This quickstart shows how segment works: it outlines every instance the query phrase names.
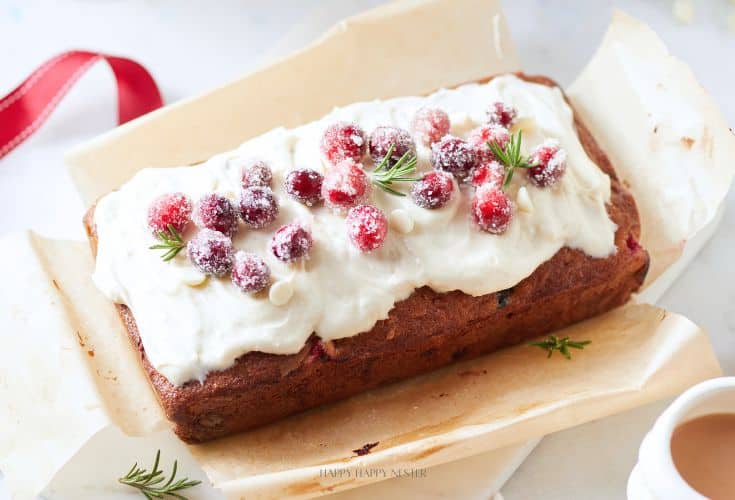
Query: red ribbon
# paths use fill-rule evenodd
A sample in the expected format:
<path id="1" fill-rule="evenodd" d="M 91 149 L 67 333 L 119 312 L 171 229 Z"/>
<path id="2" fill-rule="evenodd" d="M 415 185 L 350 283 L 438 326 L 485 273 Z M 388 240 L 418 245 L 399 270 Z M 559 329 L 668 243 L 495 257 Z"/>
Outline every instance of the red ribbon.
<path id="1" fill-rule="evenodd" d="M 0 100 L 0 158 L 5 156 L 37 130 L 78 79 L 97 61 L 104 60 L 109 64 L 115 76 L 118 92 L 118 122 L 122 124 L 139 116 L 161 107 L 163 103 L 158 87 L 152 77 L 143 66 L 132 60 L 88 51 L 69 51 L 58 55 L 46 62 L 37 69 L 23 82 L 9 94 Z"/>

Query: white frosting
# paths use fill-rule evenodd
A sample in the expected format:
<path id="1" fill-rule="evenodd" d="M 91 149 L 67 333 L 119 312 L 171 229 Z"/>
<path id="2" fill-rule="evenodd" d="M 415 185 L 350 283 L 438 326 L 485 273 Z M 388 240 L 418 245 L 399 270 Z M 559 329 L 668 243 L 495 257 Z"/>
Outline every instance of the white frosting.
<path id="1" fill-rule="evenodd" d="M 409 97 L 356 104 L 337 109 L 319 121 L 289 130 L 279 128 L 249 141 L 233 152 L 219 155 L 199 166 L 141 170 L 132 180 L 100 200 L 94 213 L 99 242 L 94 282 L 112 300 L 131 307 L 150 363 L 174 384 L 204 378 L 209 370 L 228 368 L 241 354 L 251 351 L 285 354 L 298 352 L 313 331 L 324 339 L 336 339 L 364 332 L 387 315 L 396 302 L 406 298 L 417 288 L 426 285 L 439 292 L 459 290 L 477 297 L 516 285 L 564 246 L 577 247 L 593 257 L 604 258 L 614 252 L 614 225 L 604 208 L 610 197 L 610 181 L 586 155 L 574 130 L 571 111 L 558 89 L 525 82 L 513 76 L 502 76 L 486 84 L 469 84 L 453 90 L 441 90 L 425 98 Z M 523 174 L 516 175 L 508 192 L 514 200 L 523 185 L 511 227 L 500 237 L 477 230 L 469 218 L 470 187 L 456 188 L 452 200 L 440 210 L 423 210 L 406 197 L 396 197 L 374 189 L 370 200 L 390 217 L 390 229 L 384 247 L 370 254 L 361 253 L 348 240 L 343 217 L 322 206 L 309 208 L 290 199 L 283 190 L 283 178 L 292 168 L 307 167 L 323 171 L 318 144 L 324 128 L 337 120 L 356 121 L 368 132 L 378 125 L 393 124 L 407 129 L 414 112 L 423 105 L 439 106 L 451 116 L 453 134 L 464 135 L 483 122 L 487 105 L 499 99 L 518 108 L 526 153 L 549 136 L 557 139 L 568 154 L 567 172 L 555 187 L 542 189 L 528 184 Z M 194 199 L 215 190 L 235 199 L 239 187 L 241 163 L 252 156 L 267 160 L 273 169 L 273 184 L 281 209 L 275 224 L 259 231 L 241 228 L 234 240 L 234 247 L 259 254 L 271 268 L 273 284 L 269 292 L 252 296 L 241 293 L 227 278 L 203 278 L 182 253 L 169 263 L 162 262 L 158 252 L 147 249 L 154 241 L 145 223 L 148 204 L 158 195 L 179 190 Z M 314 244 L 310 260 L 295 264 L 283 264 L 268 252 L 268 241 L 276 228 L 297 218 L 312 229 Z M 419 170 L 429 169 L 427 148 L 418 146 Z"/>

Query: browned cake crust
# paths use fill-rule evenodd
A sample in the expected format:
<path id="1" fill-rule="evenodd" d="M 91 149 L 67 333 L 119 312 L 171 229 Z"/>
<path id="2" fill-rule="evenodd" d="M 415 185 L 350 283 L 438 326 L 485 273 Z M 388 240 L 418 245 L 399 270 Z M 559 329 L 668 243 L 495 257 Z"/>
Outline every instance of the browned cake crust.
<path id="1" fill-rule="evenodd" d="M 396 304 L 385 320 L 378 321 L 372 329 L 355 336 L 323 343 L 314 334 L 298 354 L 280 355 L 252 352 L 242 355 L 229 369 L 209 373 L 203 383 L 191 382 L 175 387 L 148 362 L 132 312 L 124 305 L 116 306 L 159 399 L 178 436 L 186 442 L 202 442 L 252 428 L 325 403 L 336 401 L 378 386 L 430 371 L 458 360 L 469 359 L 542 335 L 624 304 L 643 282 L 649 263 L 648 253 L 636 243 L 640 234 L 640 224 L 634 198 L 618 181 L 608 158 L 582 123 L 575 117 L 578 136 L 591 159 L 611 178 L 612 195 L 607 210 L 617 227 L 615 238 L 617 253 L 605 259 L 593 258 L 577 250 L 563 248 L 513 288 L 474 298 L 461 292 L 437 293 L 426 287 L 418 289 L 408 298 Z M 92 247 L 96 254 L 96 231 L 91 207 L 84 220 Z M 549 78 L 518 75 L 527 80 L 551 86 L 557 85 Z"/>

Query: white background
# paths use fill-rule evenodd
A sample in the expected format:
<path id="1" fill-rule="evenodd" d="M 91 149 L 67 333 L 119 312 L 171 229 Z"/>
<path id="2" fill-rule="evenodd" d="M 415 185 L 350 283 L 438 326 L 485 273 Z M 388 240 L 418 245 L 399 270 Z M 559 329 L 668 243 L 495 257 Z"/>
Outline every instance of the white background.
<path id="1" fill-rule="evenodd" d="M 46 59 L 63 50 L 81 48 L 128 56 L 142 62 L 159 82 L 167 103 L 202 92 L 240 75 L 303 44 L 341 17 L 379 4 L 378 0 L 281 0 L 264 2 L 224 0 L 0 0 L 0 95 L 7 93 Z M 724 0 L 694 0 L 695 14 L 692 24 L 683 25 L 674 18 L 671 0 L 570 1 L 508 0 L 503 3 L 526 72 L 547 74 L 565 85 L 571 82 L 598 45 L 614 5 L 648 22 L 665 41 L 672 53 L 685 60 L 720 106 L 731 124 L 735 123 L 735 2 Z M 52 237 L 83 239 L 81 219 L 84 210 L 62 165 L 62 152 L 116 125 L 116 99 L 112 75 L 107 67 L 99 63 L 73 89 L 40 132 L 0 162 L 0 233 L 31 228 Z M 541 498 L 623 498 L 627 474 L 632 467 L 640 440 L 662 406 L 655 405 L 559 433 L 545 439 L 504 489 L 506 499 Z M 735 374 L 735 268 L 731 261 L 735 244 L 735 199 L 730 196 L 721 230 L 661 301 L 662 306 L 683 314 L 708 329 L 726 374 Z"/>

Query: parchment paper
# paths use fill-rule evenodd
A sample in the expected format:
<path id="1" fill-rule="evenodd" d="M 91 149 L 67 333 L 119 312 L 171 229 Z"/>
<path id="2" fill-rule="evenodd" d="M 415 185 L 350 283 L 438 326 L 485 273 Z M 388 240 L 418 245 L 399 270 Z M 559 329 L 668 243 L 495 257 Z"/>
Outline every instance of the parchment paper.
<path id="1" fill-rule="evenodd" d="M 12 430 L 0 436 L 0 466 L 17 498 L 30 498 L 42 490 L 61 492 L 69 477 L 91 479 L 75 470 L 76 459 L 95 451 L 120 462 L 151 461 L 156 446 L 172 450 L 190 475 L 201 474 L 200 464 L 211 483 L 229 498 L 307 497 L 383 480 L 399 469 L 416 470 L 531 439 L 669 395 L 720 372 L 705 333 L 685 318 L 647 305 L 630 305 L 558 333 L 593 340 L 592 346 L 569 362 L 559 357 L 549 359 L 538 349 L 522 345 L 284 420 L 262 429 L 205 445 L 185 447 L 171 436 L 158 406 L 112 306 L 96 291 L 89 278 L 93 263 L 85 244 L 44 240 L 30 233 L 8 238 L 1 247 L 0 270 L 6 278 L 0 286 L 2 335 L 13 335 L 0 353 L 0 400 L 6 409 L 0 412 L 0 428 Z M 131 123 L 70 154 L 67 161 L 84 199 L 89 202 L 116 187 L 140 167 L 195 163 L 276 125 L 294 125 L 316 118 L 335 105 L 371 98 L 421 94 L 519 67 L 497 1 L 481 0 L 437 0 L 429 2 L 401 1 L 340 24 L 322 40 L 294 56 L 208 94 L 165 109 Z M 618 15 L 606 43 L 646 51 L 648 65 L 668 67 L 667 56 L 647 27 Z M 696 85 L 690 73 L 673 64 L 667 77 L 682 80 L 679 98 L 693 103 L 713 131 L 711 150 L 731 151 L 733 138 L 722 131 L 722 121 Z M 572 97 L 585 106 L 585 82 L 607 81 L 609 66 L 590 63 Z M 659 239 L 657 232 L 648 233 L 665 251 L 689 238 L 714 219 L 704 215 L 684 233 Z M 100 474 L 99 482 L 86 488 L 96 494 L 114 485 L 115 476 Z M 383 58 L 387 50 L 404 58 L 409 70 L 395 76 L 394 61 Z M 634 186 L 642 212 L 650 205 L 640 200 L 662 194 Z M 599 120 L 593 130 L 602 139 L 615 121 Z M 357 458 L 351 450 L 378 441 L 370 454 Z M 213 489 L 201 488 L 191 498 L 215 498 Z M 690 174 L 704 175 L 705 165 L 692 160 Z M 430 36 L 417 37 L 403 29 L 409 19 L 414 30 Z M 732 165 L 717 177 L 729 186 Z M 718 206 L 725 192 L 712 190 L 713 202 Z M 146 436 L 156 429 L 155 438 L 136 440 L 125 435 Z"/>

